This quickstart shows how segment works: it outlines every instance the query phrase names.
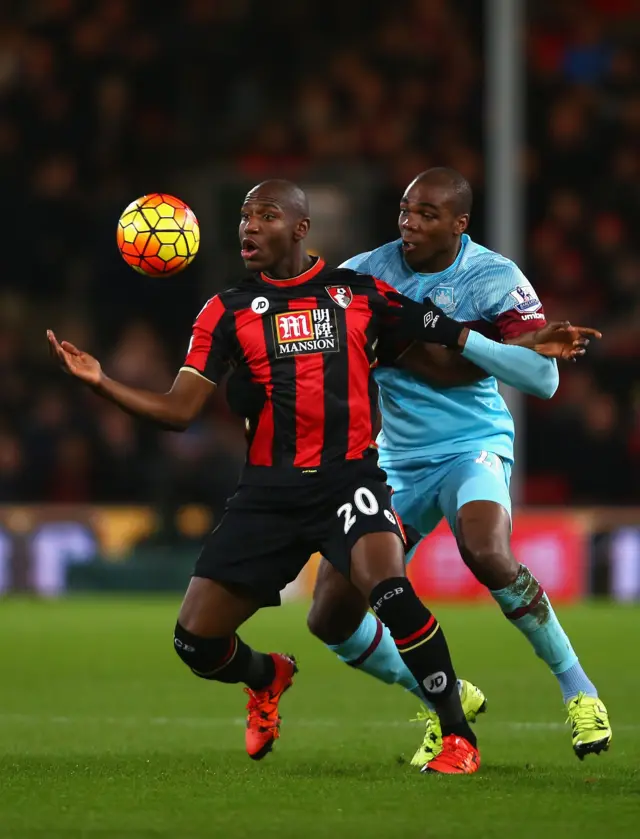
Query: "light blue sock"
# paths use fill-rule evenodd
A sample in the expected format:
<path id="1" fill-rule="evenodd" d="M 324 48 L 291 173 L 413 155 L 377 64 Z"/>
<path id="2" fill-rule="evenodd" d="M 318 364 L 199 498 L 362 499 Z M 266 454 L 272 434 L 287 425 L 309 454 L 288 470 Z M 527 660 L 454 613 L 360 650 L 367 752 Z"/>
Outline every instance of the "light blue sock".
<path id="1" fill-rule="evenodd" d="M 425 697 L 412 673 L 406 666 L 387 627 L 378 620 L 372 613 L 368 612 L 359 627 L 351 637 L 340 645 L 326 645 L 343 661 L 349 665 L 363 671 L 388 684 L 399 684 L 414 695 L 433 712 L 434 707 Z"/>
<path id="2" fill-rule="evenodd" d="M 585 673 L 579 661 L 577 661 L 574 665 L 564 672 L 556 674 L 563 696 L 563 702 L 567 702 L 571 699 L 575 698 L 580 692 L 584 692 L 587 696 L 597 697 L 598 693 L 596 688 Z"/>
<path id="3" fill-rule="evenodd" d="M 516 581 L 508 587 L 490 592 L 508 619 L 525 635 L 532 645 L 536 653 L 549 667 L 558 680 L 565 702 L 583 692 L 589 696 L 597 697 L 597 691 L 582 668 L 567 636 L 561 626 L 547 596 L 538 582 L 526 566 L 521 565 Z"/>

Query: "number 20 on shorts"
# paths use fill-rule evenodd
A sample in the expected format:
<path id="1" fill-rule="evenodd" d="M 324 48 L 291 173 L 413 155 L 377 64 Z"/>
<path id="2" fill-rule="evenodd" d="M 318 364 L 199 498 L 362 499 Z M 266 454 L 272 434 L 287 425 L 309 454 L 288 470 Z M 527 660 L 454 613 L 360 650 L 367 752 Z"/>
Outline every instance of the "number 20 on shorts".
<path id="1" fill-rule="evenodd" d="M 354 504 L 357 511 L 365 515 L 370 516 L 377 514 L 379 510 L 379 505 L 377 500 L 373 493 L 366 487 L 359 487 L 354 494 L 354 503 L 348 502 L 340 506 L 337 511 L 338 517 L 344 516 L 344 533 L 347 534 L 357 519 L 357 515 L 354 512 Z"/>

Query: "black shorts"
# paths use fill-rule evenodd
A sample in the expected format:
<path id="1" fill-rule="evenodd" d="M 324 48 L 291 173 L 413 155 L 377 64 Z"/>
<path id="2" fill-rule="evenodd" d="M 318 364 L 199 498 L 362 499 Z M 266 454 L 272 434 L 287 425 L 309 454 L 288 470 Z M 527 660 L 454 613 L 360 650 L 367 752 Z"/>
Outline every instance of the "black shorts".
<path id="1" fill-rule="evenodd" d="M 404 541 L 402 527 L 391 505 L 391 491 L 383 479 L 369 475 L 354 476 L 341 484 L 324 482 L 311 488 L 241 486 L 230 500 L 219 524 L 206 540 L 195 568 L 194 575 L 237 585 L 256 595 L 263 605 L 279 605 L 280 591 L 296 578 L 313 553 L 321 552 L 337 570 L 349 577 L 351 551 L 358 539 L 365 534 L 379 532 L 394 532 Z"/>

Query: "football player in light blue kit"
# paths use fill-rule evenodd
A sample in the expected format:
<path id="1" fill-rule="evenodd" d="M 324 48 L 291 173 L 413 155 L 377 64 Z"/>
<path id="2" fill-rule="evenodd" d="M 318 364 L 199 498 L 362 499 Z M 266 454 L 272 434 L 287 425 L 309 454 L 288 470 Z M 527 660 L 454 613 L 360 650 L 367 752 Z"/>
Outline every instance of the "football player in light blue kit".
<path id="1" fill-rule="evenodd" d="M 473 242 L 466 233 L 473 196 L 468 182 L 454 170 L 438 168 L 422 173 L 409 186 L 400 203 L 400 239 L 346 261 L 344 266 L 381 278 L 418 302 L 427 296 L 448 315 L 473 327 L 462 353 L 431 345 L 394 348 L 395 366 L 380 366 L 376 373 L 383 427 L 378 439 L 380 461 L 394 489 L 394 505 L 404 522 L 426 537 L 445 516 L 456 538 L 463 561 L 485 586 L 506 616 L 524 635 L 557 678 L 572 725 L 573 748 L 578 757 L 607 749 L 611 738 L 607 711 L 584 671 L 544 591 L 527 567 L 517 562 L 510 550 L 511 514 L 509 482 L 513 458 L 514 423 L 498 390 L 496 378 L 529 394 L 550 399 L 559 384 L 556 362 L 532 350 L 549 341 L 554 325 L 546 325 L 542 306 L 529 282 L 512 261 Z M 324 560 L 320 567 L 308 622 L 310 629 L 346 662 L 388 683 L 399 683 L 423 699 L 423 694 L 399 656 L 393 640 L 346 581 Z M 414 757 L 413 764 L 423 766 L 440 751 L 438 719 L 426 709 L 427 729 L 423 744 Z M 484 694 L 469 683 L 461 682 L 463 705 L 471 721 L 484 707 Z M 381 362 L 389 349 L 381 348 Z"/>

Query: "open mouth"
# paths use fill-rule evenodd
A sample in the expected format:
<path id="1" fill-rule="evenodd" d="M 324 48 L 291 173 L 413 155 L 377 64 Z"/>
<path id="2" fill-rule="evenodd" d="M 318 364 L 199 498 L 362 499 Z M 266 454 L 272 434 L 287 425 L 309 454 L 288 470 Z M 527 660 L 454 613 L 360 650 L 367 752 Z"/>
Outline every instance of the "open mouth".
<path id="1" fill-rule="evenodd" d="M 402 248 L 403 252 L 407 253 L 413 251 L 418 246 L 414 243 L 409 241 L 403 240 L 402 244 Z"/>
<path id="2" fill-rule="evenodd" d="M 241 242 L 241 258 L 246 261 L 253 259 L 259 251 L 259 247 L 252 239 L 244 238 Z"/>

